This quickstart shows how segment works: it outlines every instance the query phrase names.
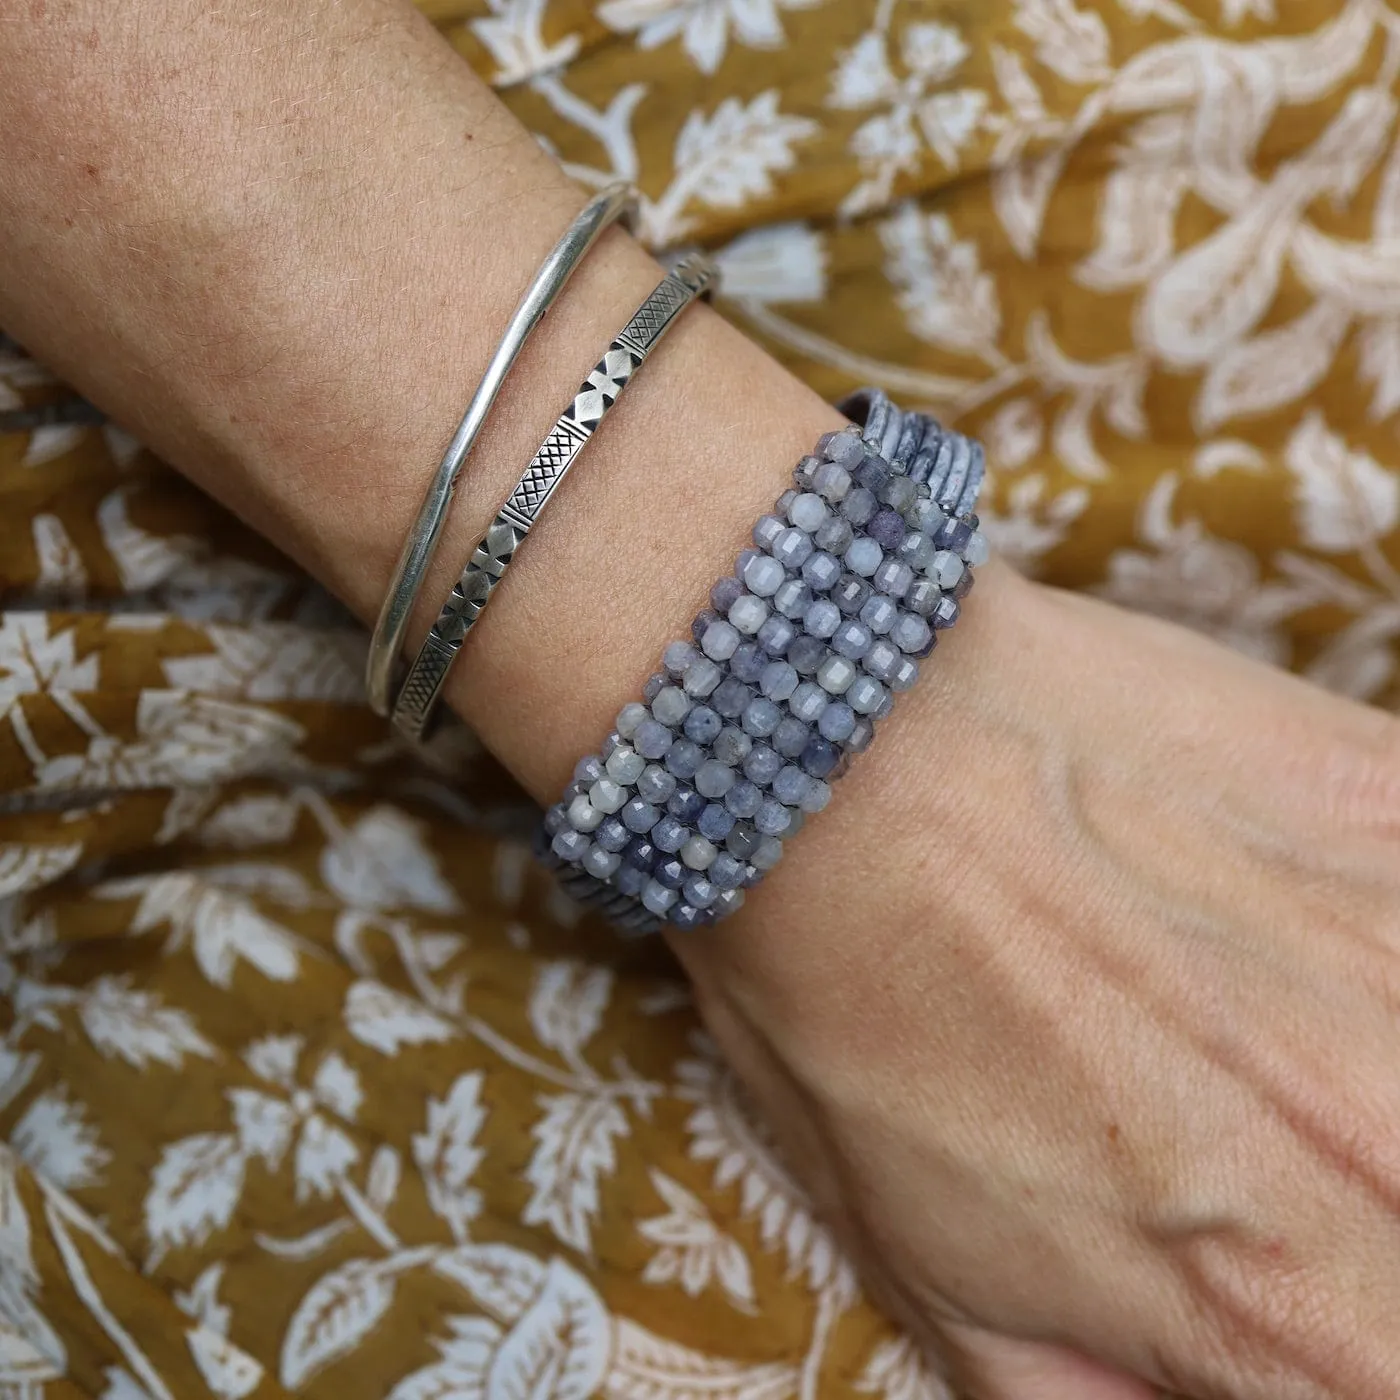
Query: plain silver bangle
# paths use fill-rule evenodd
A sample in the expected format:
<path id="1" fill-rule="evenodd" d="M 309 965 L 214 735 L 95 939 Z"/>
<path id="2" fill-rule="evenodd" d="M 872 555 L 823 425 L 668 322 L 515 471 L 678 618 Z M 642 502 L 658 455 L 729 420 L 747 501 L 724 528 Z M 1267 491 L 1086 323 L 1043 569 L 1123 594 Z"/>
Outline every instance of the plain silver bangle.
<path id="1" fill-rule="evenodd" d="M 568 407 L 562 413 L 474 551 L 411 666 L 393 709 L 393 723 L 407 738 L 425 738 L 450 669 L 466 637 L 535 521 L 603 418 L 681 312 L 712 289 L 718 277 L 712 261 L 698 253 L 684 258 L 667 274 L 613 340 Z"/>
<path id="2" fill-rule="evenodd" d="M 401 552 L 370 641 L 366 664 L 366 684 L 370 706 L 381 715 L 389 715 L 393 701 L 393 681 L 404 636 L 425 576 L 445 524 L 458 477 L 506 377 L 528 339 L 602 233 L 618 220 L 630 226 L 636 212 L 636 193 L 628 184 L 619 183 L 608 186 L 591 200 L 569 226 L 542 264 L 515 310 L 503 336 L 439 464 Z"/>

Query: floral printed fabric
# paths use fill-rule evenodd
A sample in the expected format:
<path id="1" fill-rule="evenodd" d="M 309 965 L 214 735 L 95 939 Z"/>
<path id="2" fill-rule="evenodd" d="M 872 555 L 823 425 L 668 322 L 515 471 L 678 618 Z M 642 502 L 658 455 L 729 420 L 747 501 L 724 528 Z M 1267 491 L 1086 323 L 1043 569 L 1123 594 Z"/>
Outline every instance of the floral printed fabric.
<path id="1" fill-rule="evenodd" d="M 115 429 L 65 422 L 68 391 L 0 340 L 0 411 L 17 430 L 0 436 L 4 590 L 0 657 L 0 1400 L 316 1396 L 372 1400 L 775 1400 L 865 1396 L 929 1400 L 944 1393 L 925 1363 L 874 1314 L 701 1035 L 664 948 L 623 949 L 554 896 L 524 855 L 525 805 L 466 739 L 430 769 L 407 766 L 360 698 L 361 633 L 296 572 Z M 1379 0 L 1013 0 L 423 0 L 434 20 L 585 185 L 626 175 L 644 190 L 643 232 L 657 248 L 701 242 L 720 250 L 731 314 L 828 395 L 873 381 L 986 437 L 994 467 L 986 525 L 1005 554 L 1051 580 L 1174 617 L 1356 697 L 1396 708 L 1400 629 L 1400 240 L 1399 15 Z"/>

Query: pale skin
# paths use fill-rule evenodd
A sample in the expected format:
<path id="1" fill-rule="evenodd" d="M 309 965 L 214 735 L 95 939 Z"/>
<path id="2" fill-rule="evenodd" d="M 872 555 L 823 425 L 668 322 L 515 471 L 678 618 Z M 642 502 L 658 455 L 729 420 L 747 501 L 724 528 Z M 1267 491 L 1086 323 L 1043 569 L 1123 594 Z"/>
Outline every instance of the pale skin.
<path id="1" fill-rule="evenodd" d="M 1040 588 L 990 566 L 923 682 L 746 911 L 712 937 L 674 940 L 711 1027 L 879 1297 L 981 1400 L 1131 1400 L 1163 1385 L 1206 1400 L 1382 1400 L 1400 1389 L 1400 723 L 1239 659 L 1183 631 Z M 371 619 L 422 487 L 525 279 L 584 198 L 433 31 L 401 0 L 210 6 L 203 0 L 43 0 L 0 16 L 0 324 Z M 711 311 L 680 325 L 589 448 L 469 643 L 450 700 L 538 798 L 550 797 L 730 561 L 796 459 L 838 416 Z M 463 482 L 414 641 L 480 529 L 607 338 L 656 282 L 657 268 L 625 235 L 611 234 L 580 274 L 513 376 Z"/>

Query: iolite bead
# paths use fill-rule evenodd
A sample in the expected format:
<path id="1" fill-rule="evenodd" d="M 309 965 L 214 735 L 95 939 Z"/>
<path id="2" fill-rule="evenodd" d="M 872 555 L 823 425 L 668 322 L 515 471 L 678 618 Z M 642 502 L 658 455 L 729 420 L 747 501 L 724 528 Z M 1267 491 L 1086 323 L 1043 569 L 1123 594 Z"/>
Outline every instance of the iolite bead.
<path id="1" fill-rule="evenodd" d="M 731 768 L 737 768 L 744 762 L 751 750 L 754 742 L 751 736 L 735 725 L 726 725 L 711 747 L 712 757 Z"/>
<path id="2" fill-rule="evenodd" d="M 683 677 L 683 688 L 691 698 L 703 698 L 711 694 L 723 677 L 723 672 L 719 665 L 707 656 L 698 655 Z"/>
<path id="3" fill-rule="evenodd" d="M 652 878 L 666 889 L 677 890 L 682 886 L 691 873 L 678 856 L 673 855 L 658 862 L 652 873 Z"/>
<path id="4" fill-rule="evenodd" d="M 854 527 L 864 526 L 874 515 L 879 508 L 878 499 L 873 492 L 863 487 L 854 487 L 841 502 L 840 509 L 841 515 Z"/>
<path id="5" fill-rule="evenodd" d="M 684 733 L 686 738 L 700 745 L 709 745 L 718 734 L 723 726 L 723 720 L 715 710 L 708 705 L 697 705 L 691 710 L 684 723 Z"/>
<path id="6" fill-rule="evenodd" d="M 771 786 L 772 795 L 786 806 L 795 807 L 800 805 L 807 791 L 810 781 L 808 774 L 799 766 L 790 764 L 784 767 L 775 777 Z"/>
<path id="7" fill-rule="evenodd" d="M 669 915 L 669 922 L 680 931 L 689 931 L 698 927 L 707 920 L 705 912 L 689 904 L 682 902 L 676 904 L 672 909 Z"/>
<path id="8" fill-rule="evenodd" d="M 665 768 L 680 781 L 685 782 L 691 780 L 704 758 L 704 752 L 699 745 L 688 739 L 680 739 L 675 742 L 665 756 Z"/>
<path id="9" fill-rule="evenodd" d="M 632 834 L 618 816 L 610 816 L 605 819 L 594 834 L 594 842 L 605 851 L 618 852 L 624 849 L 630 842 Z"/>
<path id="10" fill-rule="evenodd" d="M 650 830 L 650 838 L 659 850 L 667 854 L 676 854 L 691 834 L 691 827 L 668 813 L 662 815 Z"/>
<path id="11" fill-rule="evenodd" d="M 946 514 L 932 499 L 922 498 L 915 503 L 913 511 L 919 530 L 935 538 L 948 519 Z"/>
<path id="12" fill-rule="evenodd" d="M 860 620 L 873 634 L 882 636 L 888 633 L 901 615 L 898 606 L 889 598 L 879 594 L 873 594 L 866 602 L 859 614 Z"/>
<path id="13" fill-rule="evenodd" d="M 694 640 L 698 643 L 702 638 L 707 629 L 718 619 L 719 615 L 711 608 L 707 608 L 701 610 L 694 618 L 691 625 L 691 633 Z"/>
<path id="14" fill-rule="evenodd" d="M 973 567 L 979 567 L 987 562 L 990 556 L 990 546 L 985 536 L 976 529 L 963 547 L 962 554 L 967 564 Z"/>
<path id="15" fill-rule="evenodd" d="M 784 617 L 790 619 L 800 618 L 812 598 L 810 586 L 803 580 L 798 578 L 789 578 L 781 585 L 773 596 L 773 608 Z"/>
<path id="16" fill-rule="evenodd" d="M 673 685 L 662 688 L 651 704 L 651 713 L 656 721 L 672 728 L 678 727 L 685 719 L 692 706 L 692 701 L 681 688 Z"/>
<path id="17" fill-rule="evenodd" d="M 721 892 L 705 874 L 695 874 L 687 881 L 682 891 L 682 896 L 688 904 L 703 911 L 713 905 Z"/>
<path id="18" fill-rule="evenodd" d="M 814 475 L 813 487 L 825 501 L 838 506 L 852 485 L 852 478 L 848 470 L 840 464 L 827 462 Z"/>
<path id="19" fill-rule="evenodd" d="M 555 803 L 546 811 L 542 824 L 543 832 L 551 838 L 561 830 L 568 829 L 567 812 L 566 806 L 561 803 Z"/>
<path id="20" fill-rule="evenodd" d="M 624 857 L 624 862 L 612 878 L 612 887 L 621 894 L 638 898 L 650 879 L 648 872 L 628 864 Z"/>
<path id="21" fill-rule="evenodd" d="M 751 593 L 758 597 L 770 597 L 776 593 L 787 577 L 784 567 L 778 560 L 766 554 L 757 554 L 746 562 L 743 572 L 743 581 Z"/>
<path id="22" fill-rule="evenodd" d="M 868 674 L 857 676 L 847 691 L 845 697 L 847 702 L 857 714 L 869 716 L 881 707 L 886 695 L 885 687 L 877 680 Z"/>
<path id="23" fill-rule="evenodd" d="M 901 656 L 890 675 L 885 680 L 890 690 L 894 692 L 902 692 L 910 689 L 917 679 L 919 672 L 919 663 L 911 657 Z M 931 644 L 936 642 L 936 632 L 931 638 Z"/>
<path id="24" fill-rule="evenodd" d="M 894 675 L 903 655 L 895 645 L 887 638 L 882 636 L 875 639 L 863 659 L 863 666 L 867 673 L 882 681 L 887 681 Z"/>
<path id="25" fill-rule="evenodd" d="M 866 457 L 854 473 L 854 479 L 858 484 L 878 496 L 889 477 L 890 471 L 888 464 L 881 458 L 872 455 Z"/>
<path id="26" fill-rule="evenodd" d="M 798 489 L 793 486 L 784 490 L 779 496 L 775 504 L 774 512 L 786 520 L 787 512 L 792 503 L 800 493 Z"/>
<path id="27" fill-rule="evenodd" d="M 812 778 L 801 804 L 801 811 L 805 814 L 815 814 L 824 810 L 829 804 L 831 797 L 831 788 L 828 782 L 820 779 Z"/>
<path id="28" fill-rule="evenodd" d="M 769 606 L 763 599 L 748 593 L 743 593 L 728 610 L 728 621 L 739 633 L 749 636 L 755 635 L 769 615 Z"/>
<path id="29" fill-rule="evenodd" d="M 908 528 L 899 512 L 889 507 L 882 507 L 866 526 L 866 533 L 882 550 L 896 551 L 902 544 Z"/>
<path id="30" fill-rule="evenodd" d="M 928 576 L 942 589 L 952 589 L 962 576 L 965 567 L 962 559 L 951 550 L 943 549 L 935 552 L 932 557 L 928 569 Z"/>
<path id="31" fill-rule="evenodd" d="M 739 821 L 731 831 L 726 841 L 726 849 L 737 858 L 747 861 L 759 845 L 762 838 L 751 821 Z"/>
<path id="32" fill-rule="evenodd" d="M 790 714 L 781 723 L 771 739 L 771 746 L 776 753 L 784 758 L 795 758 L 803 751 L 810 736 L 810 729 L 808 725 Z"/>
<path id="33" fill-rule="evenodd" d="M 820 597 L 813 601 L 803 618 L 803 628 L 808 635 L 823 639 L 831 638 L 842 621 L 842 615 L 836 604 L 826 597 Z"/>
<path id="34" fill-rule="evenodd" d="M 845 556 L 846 567 L 853 573 L 865 579 L 873 575 L 883 559 L 883 552 L 878 542 L 867 536 L 862 536 L 853 541 Z"/>
<path id="35" fill-rule="evenodd" d="M 898 550 L 899 558 L 913 570 L 917 572 L 923 572 L 929 569 L 936 553 L 931 539 L 921 531 L 915 529 L 907 533 Z"/>
<path id="36" fill-rule="evenodd" d="M 600 826 L 606 814 L 594 806 L 586 796 L 580 795 L 573 798 L 568 805 L 567 814 L 570 826 L 578 832 L 591 833 Z"/>
<path id="37" fill-rule="evenodd" d="M 735 782 L 723 799 L 726 807 L 736 818 L 752 818 L 762 801 L 762 791 L 758 785 L 746 777 Z"/>
<path id="38" fill-rule="evenodd" d="M 830 654 L 823 662 L 816 675 L 817 682 L 822 689 L 833 695 L 843 694 L 856 677 L 857 669 L 854 663 L 846 657 L 836 654 Z M 819 714 L 813 718 L 819 718 Z"/>
<path id="39" fill-rule="evenodd" d="M 644 685 L 642 693 L 644 702 L 649 706 L 656 696 L 667 684 L 669 678 L 662 672 L 652 673 Z"/>
<path id="40" fill-rule="evenodd" d="M 947 549 L 959 554 L 965 549 L 973 533 L 972 528 L 963 521 L 955 518 L 948 518 L 942 525 L 934 536 L 934 542 L 940 549 Z"/>
<path id="41" fill-rule="evenodd" d="M 714 844 L 706 838 L 697 834 L 692 836 L 686 841 L 679 854 L 683 862 L 691 869 L 697 871 L 705 870 L 713 861 L 718 852 Z"/>
<path id="42" fill-rule="evenodd" d="M 754 738 L 766 738 L 774 732 L 783 717 L 783 713 L 779 706 L 762 695 L 752 700 L 746 708 L 741 719 L 743 730 Z"/>
<path id="43" fill-rule="evenodd" d="M 732 768 L 716 759 L 707 759 L 700 766 L 695 775 L 695 788 L 704 797 L 711 800 L 722 799 L 733 785 L 736 779 Z"/>
<path id="44" fill-rule="evenodd" d="M 753 691 L 747 686 L 731 675 L 722 682 L 711 698 L 712 707 L 726 720 L 737 719 L 743 712 L 753 695 Z"/>
<path id="45" fill-rule="evenodd" d="M 874 724 L 867 716 L 858 716 L 855 728 L 845 745 L 846 752 L 852 754 L 863 752 L 868 748 L 874 737 Z"/>
<path id="46" fill-rule="evenodd" d="M 832 637 L 831 641 L 832 649 L 841 656 L 853 661 L 860 661 L 868 650 L 874 639 L 873 630 L 867 625 L 858 619 L 845 619 Z"/>
<path id="47" fill-rule="evenodd" d="M 720 579 L 712 587 L 710 594 L 710 605 L 718 615 L 725 616 L 736 600 L 744 594 L 744 585 L 738 577 L 729 576 Z"/>
<path id="48" fill-rule="evenodd" d="M 913 613 L 906 612 L 901 615 L 889 632 L 890 640 L 906 654 L 917 654 L 926 646 L 932 634 L 932 630 L 925 619 Z"/>
<path id="49" fill-rule="evenodd" d="M 809 534 L 814 533 L 829 516 L 828 506 L 821 496 L 813 492 L 803 492 L 798 494 L 788 508 L 787 517 L 791 525 Z"/>
<path id="50" fill-rule="evenodd" d="M 822 464 L 822 458 L 815 455 L 809 454 L 800 459 L 794 470 L 794 481 L 804 490 L 811 489 L 816 472 Z"/>
<path id="51" fill-rule="evenodd" d="M 647 761 L 661 760 L 669 750 L 675 738 L 673 731 L 667 726 L 653 719 L 648 719 L 639 726 L 633 738 L 633 744 L 638 754 Z"/>
<path id="52" fill-rule="evenodd" d="M 730 660 L 729 665 L 731 676 L 745 685 L 756 685 L 760 678 L 770 659 L 769 654 L 755 641 L 749 641 L 741 645 Z"/>
<path id="53" fill-rule="evenodd" d="M 749 863 L 761 872 L 773 869 L 782 857 L 784 850 L 781 839 L 765 834 L 757 844 L 755 849 L 749 857 Z"/>
<path id="54" fill-rule="evenodd" d="M 622 738 L 630 739 L 640 724 L 650 717 L 648 707 L 638 702 L 630 702 L 619 711 L 616 722 L 617 731 Z"/>
<path id="55" fill-rule="evenodd" d="M 726 620 L 716 619 L 705 630 L 700 639 L 701 647 L 707 657 L 717 662 L 727 661 L 740 643 L 740 635 L 736 628 Z"/>
<path id="56" fill-rule="evenodd" d="M 596 879 L 605 880 L 615 873 L 621 864 L 621 855 L 607 851 L 594 842 L 580 863 L 585 871 Z"/>
<path id="57" fill-rule="evenodd" d="M 617 813 L 629 799 L 629 790 L 611 778 L 603 776 L 590 786 L 587 800 L 600 812 L 606 815 Z"/>
<path id="58" fill-rule="evenodd" d="M 575 864 L 581 861 L 593 844 L 587 835 L 571 827 L 558 832 L 552 839 L 551 849 L 558 858 L 568 863 Z"/>
<path id="59" fill-rule="evenodd" d="M 905 475 L 891 475 L 878 493 L 881 503 L 902 515 L 915 501 L 917 494 L 917 486 Z"/>
<path id="60" fill-rule="evenodd" d="M 672 677 L 682 677 L 697 658 L 696 648 L 690 643 L 679 639 L 668 644 L 663 652 L 663 666 Z"/>
<path id="61" fill-rule="evenodd" d="M 659 916 L 666 916 L 677 902 L 678 898 L 677 890 L 664 884 L 654 876 L 643 888 L 640 896 L 643 904 L 648 911 Z"/>
<path id="62" fill-rule="evenodd" d="M 708 804 L 701 814 L 697 824 L 697 829 L 701 835 L 712 842 L 719 843 L 725 839 L 735 823 L 736 819 L 723 802 Z"/>
<path id="63" fill-rule="evenodd" d="M 676 790 L 677 784 L 675 777 L 658 764 L 649 765 L 636 782 L 636 793 L 645 800 L 658 804 L 666 803 Z"/>
<path id="64" fill-rule="evenodd" d="M 827 653 L 827 649 L 823 640 L 804 633 L 794 638 L 787 651 L 786 658 L 801 677 L 813 675 Z"/>
<path id="65" fill-rule="evenodd" d="M 758 632 L 756 639 L 759 646 L 771 657 L 782 657 L 798 631 L 794 622 L 785 616 L 775 614 L 770 616 Z"/>
<path id="66" fill-rule="evenodd" d="M 843 576 L 830 595 L 842 613 L 847 616 L 860 614 L 863 608 L 872 595 L 873 589 L 869 581 L 849 572 Z"/>
<path id="67" fill-rule="evenodd" d="M 802 567 L 802 579 L 816 592 L 823 592 L 831 588 L 838 582 L 841 575 L 841 565 L 836 556 L 820 551 L 807 558 Z"/>
<path id="68" fill-rule="evenodd" d="M 853 730 L 856 716 L 850 706 L 841 700 L 833 700 L 823 710 L 817 725 L 818 731 L 823 738 L 835 743 L 840 743 L 847 739 Z"/>
<path id="69" fill-rule="evenodd" d="M 785 805 L 772 797 L 764 801 L 754 819 L 754 826 L 760 835 L 782 837 L 788 833 L 791 826 L 793 815 Z"/>
<path id="70" fill-rule="evenodd" d="M 783 764 L 783 758 L 769 744 L 755 744 L 743 763 L 742 767 L 745 777 L 758 787 L 765 787 Z"/>
<path id="71" fill-rule="evenodd" d="M 575 767 L 573 776 L 575 781 L 590 784 L 594 782 L 603 775 L 605 771 L 602 759 L 596 755 L 587 755 L 579 760 Z"/>
<path id="72" fill-rule="evenodd" d="M 866 456 L 866 449 L 858 434 L 850 429 L 825 433 L 819 440 L 817 446 L 817 453 L 831 461 L 847 468 L 857 466 Z"/>
<path id="73" fill-rule="evenodd" d="M 619 783 L 626 785 L 634 784 L 646 767 L 648 762 L 632 746 L 619 744 L 608 758 L 605 765 L 607 775 Z"/>
<path id="74" fill-rule="evenodd" d="M 971 592 L 975 581 L 975 576 L 971 569 L 967 569 L 951 591 L 951 595 L 956 600 L 962 600 Z"/>
<path id="75" fill-rule="evenodd" d="M 689 825 L 694 825 L 707 800 L 690 785 L 679 784 L 667 803 L 667 812 Z"/>
<path id="76" fill-rule="evenodd" d="M 840 751 L 833 742 L 816 735 L 811 738 L 799 761 L 805 773 L 811 777 L 824 779 L 834 771 L 840 760 Z"/>
<path id="77" fill-rule="evenodd" d="M 659 819 L 661 814 L 656 806 L 639 798 L 634 798 L 621 809 L 621 819 L 629 830 L 639 835 L 649 832 Z"/>
<path id="78" fill-rule="evenodd" d="M 837 516 L 831 516 L 813 533 L 813 539 L 818 549 L 839 557 L 844 554 L 854 537 L 854 530 L 849 522 Z"/>
<path id="79" fill-rule="evenodd" d="M 787 527 L 787 522 L 779 516 L 772 514 L 766 514 L 759 519 L 753 528 L 752 537 L 755 545 L 762 550 L 771 551 L 773 545 Z"/>
<path id="80" fill-rule="evenodd" d="M 872 583 L 878 592 L 894 599 L 902 599 L 914 580 L 913 570 L 907 563 L 900 559 L 888 556 L 881 564 L 872 577 Z"/>
<path id="81" fill-rule="evenodd" d="M 781 660 L 773 660 L 765 668 L 759 682 L 760 690 L 765 697 L 777 703 L 789 699 L 799 682 L 799 677 L 794 667 L 788 662 Z"/>
<path id="82" fill-rule="evenodd" d="M 903 599 L 904 607 L 909 611 L 921 616 L 928 617 L 934 612 L 943 594 L 935 580 L 925 578 L 915 580 Z"/>
<path id="83" fill-rule="evenodd" d="M 814 550 L 814 546 L 810 536 L 800 530 L 790 527 L 776 541 L 772 549 L 773 558 L 790 572 L 799 568 L 810 558 Z"/>
<path id="84" fill-rule="evenodd" d="M 809 723 L 815 722 L 828 701 L 829 697 L 820 685 L 812 681 L 805 681 L 796 688 L 788 703 L 790 712 L 798 720 Z"/>
<path id="85" fill-rule="evenodd" d="M 721 851 L 706 871 L 706 877 L 720 892 L 737 890 L 743 883 L 747 875 L 748 863 L 727 851 Z"/>

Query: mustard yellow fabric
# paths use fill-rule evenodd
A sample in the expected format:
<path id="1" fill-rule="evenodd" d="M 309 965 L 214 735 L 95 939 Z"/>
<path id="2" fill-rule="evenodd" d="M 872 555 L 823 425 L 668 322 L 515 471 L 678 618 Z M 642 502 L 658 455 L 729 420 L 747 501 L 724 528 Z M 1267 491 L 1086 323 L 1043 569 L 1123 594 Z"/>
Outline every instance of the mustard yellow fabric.
<path id="1" fill-rule="evenodd" d="M 334 1397 L 338 1400 L 814 1400 L 933 1400 L 942 1383 L 870 1307 L 704 1039 L 663 948 L 622 948 L 555 896 L 524 853 L 528 808 L 465 738 L 433 769 L 408 763 L 361 701 L 362 633 L 297 572 L 116 429 L 58 424 L 0 436 L 0 1028 L 0 1400 Z M 658 249 L 699 242 L 720 252 L 731 315 L 827 395 L 873 381 L 986 437 L 994 470 L 984 519 L 997 546 L 1030 572 L 1178 619 L 1358 698 L 1395 708 L 1400 636 L 1400 139 L 1395 128 L 1400 15 L 1376 0 L 914 0 L 423 0 L 444 33 L 586 185 L 626 175 L 644 191 L 643 232 Z M 0 343 L 0 412 L 57 403 L 68 394 L 16 347 Z"/>

